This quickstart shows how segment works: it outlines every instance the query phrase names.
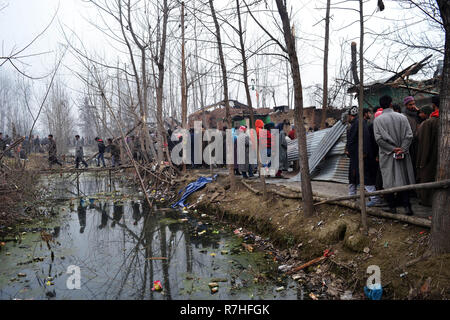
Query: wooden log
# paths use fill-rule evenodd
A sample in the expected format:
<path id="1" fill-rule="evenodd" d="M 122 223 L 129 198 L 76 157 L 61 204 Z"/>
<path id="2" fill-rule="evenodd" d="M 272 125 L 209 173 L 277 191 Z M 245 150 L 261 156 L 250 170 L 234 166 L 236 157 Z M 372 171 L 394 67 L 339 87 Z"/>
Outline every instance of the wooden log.
<path id="1" fill-rule="evenodd" d="M 413 216 L 409 216 L 401 214 L 393 214 L 382 210 L 378 208 L 367 208 L 366 210 L 369 215 L 378 217 L 387 218 L 404 222 L 422 227 L 431 228 L 431 221 L 423 218 Z M 359 203 L 348 201 L 333 201 L 328 203 L 342 206 L 353 209 L 359 210 Z"/>
<path id="2" fill-rule="evenodd" d="M 51 169 L 47 169 L 36 171 L 32 171 L 30 172 L 35 172 L 40 174 L 44 174 L 65 173 L 74 173 L 93 172 L 112 171 L 116 171 L 124 169 L 134 168 L 134 166 L 130 165 L 126 166 L 110 167 L 102 167 L 96 168 L 98 167 L 84 168 L 73 168 Z"/>
<path id="3" fill-rule="evenodd" d="M 430 189 L 436 189 L 445 188 L 450 185 L 450 179 L 446 179 L 448 180 L 444 180 L 433 182 L 424 183 L 407 185 L 399 187 L 395 187 L 377 191 L 369 193 L 365 191 L 364 196 L 367 197 L 378 195 L 389 194 L 397 192 L 413 190 Z M 315 204 L 313 205 L 318 205 L 326 203 L 344 200 L 355 199 L 360 197 L 360 195 L 353 195 L 351 196 L 345 196 L 328 199 Z"/>
<path id="4" fill-rule="evenodd" d="M 275 190 L 271 190 L 269 191 L 275 194 L 284 198 L 291 199 L 303 199 L 302 196 L 302 194 L 297 192 L 297 194 L 293 195 Z M 316 201 L 322 201 L 323 199 L 322 197 L 318 197 L 313 195 L 313 200 Z"/>
<path id="5" fill-rule="evenodd" d="M 400 221 L 415 225 L 424 227 L 431 228 L 431 221 L 423 218 L 413 216 L 409 216 L 400 214 L 393 214 L 382 210 L 378 208 L 367 208 L 366 210 L 368 214 L 372 216 L 391 219 Z M 325 203 L 337 205 L 348 208 L 353 209 L 360 210 L 359 203 L 351 201 L 345 201 L 341 200 L 335 201 L 332 199 L 328 199 L 317 193 L 313 193 L 314 197 L 314 201 L 321 201 L 318 203 Z M 278 186 L 283 186 L 292 191 L 299 193 L 298 197 L 301 197 L 301 193 L 295 188 L 288 186 L 280 185 Z M 358 195 L 352 197 L 354 198 L 358 198 Z"/>
<path id="6" fill-rule="evenodd" d="M 249 185 L 243 180 L 241 180 L 242 184 L 251 191 L 257 195 L 261 195 L 261 192 L 257 190 Z"/>

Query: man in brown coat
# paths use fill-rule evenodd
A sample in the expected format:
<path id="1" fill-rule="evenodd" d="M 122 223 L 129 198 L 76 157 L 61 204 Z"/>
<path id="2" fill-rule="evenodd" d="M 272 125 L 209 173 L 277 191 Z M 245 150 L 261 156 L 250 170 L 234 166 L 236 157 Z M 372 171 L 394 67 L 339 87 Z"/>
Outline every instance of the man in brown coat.
<path id="1" fill-rule="evenodd" d="M 57 164 L 61 166 L 62 168 L 62 163 L 59 162 L 57 158 L 57 148 L 55 140 L 54 141 L 53 136 L 52 134 L 48 135 L 49 145 L 48 149 L 49 159 L 49 165 L 51 169 L 53 164 Z"/>
<path id="2" fill-rule="evenodd" d="M 417 139 L 417 129 L 419 125 L 419 118 L 418 114 L 419 110 L 415 103 L 415 99 L 411 96 L 404 97 L 403 103 L 405 108 L 403 113 L 407 118 L 411 128 L 413 135 L 413 139 L 410 146 L 409 151 L 413 165 L 416 163 L 417 157 L 417 150 L 418 146 Z M 416 177 L 417 174 L 414 166 L 414 176 Z"/>
<path id="3" fill-rule="evenodd" d="M 438 147 L 439 109 L 439 96 L 432 96 L 432 103 L 434 111 L 431 113 L 430 118 L 424 121 L 418 128 L 418 151 L 416 164 L 417 174 L 417 182 L 420 183 L 431 182 L 435 181 L 437 163 L 438 153 Z M 431 206 L 432 204 L 433 189 L 424 189 L 417 192 L 420 202 L 424 205 Z"/>

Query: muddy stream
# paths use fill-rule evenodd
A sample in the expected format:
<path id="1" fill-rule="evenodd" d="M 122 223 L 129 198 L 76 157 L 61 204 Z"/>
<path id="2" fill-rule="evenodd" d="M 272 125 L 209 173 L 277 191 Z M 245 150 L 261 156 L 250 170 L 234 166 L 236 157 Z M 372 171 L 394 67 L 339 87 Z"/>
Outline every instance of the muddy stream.
<path id="1" fill-rule="evenodd" d="M 195 299 L 205 300 L 210 299 L 302 299 L 308 297 L 299 283 L 279 273 L 271 256 L 263 252 L 247 252 L 241 244 L 243 239 L 235 236 L 230 226 L 219 224 L 197 214 L 168 209 L 169 205 L 150 212 L 139 190 L 127 187 L 123 177 L 83 173 L 78 179 L 74 175 L 64 176 L 54 175 L 42 179 L 42 184 L 51 190 L 51 200 L 39 209 L 46 213 L 46 218 L 32 225 L 21 225 L 15 230 L 16 240 L 10 238 L 0 252 L 0 299 L 121 299 L 146 300 Z M 42 240 L 43 235 L 49 239 L 48 243 Z"/>

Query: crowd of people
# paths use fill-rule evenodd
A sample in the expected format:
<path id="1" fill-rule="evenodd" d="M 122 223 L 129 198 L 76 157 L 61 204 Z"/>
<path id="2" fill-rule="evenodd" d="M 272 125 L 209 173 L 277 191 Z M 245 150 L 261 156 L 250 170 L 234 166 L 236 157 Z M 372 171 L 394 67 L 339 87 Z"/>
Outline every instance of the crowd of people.
<path id="1" fill-rule="evenodd" d="M 367 192 L 419 183 L 433 182 L 436 176 L 439 117 L 439 96 L 432 96 L 432 107 L 426 106 L 419 109 L 414 98 L 410 96 L 404 98 L 402 107 L 393 103 L 393 99 L 387 95 L 379 98 L 379 107 L 375 109 L 363 108 L 363 142 L 364 184 Z M 257 170 L 255 155 L 258 142 L 260 147 L 266 154 L 260 154 L 261 165 L 267 173 L 274 167 L 273 176 L 282 178 L 282 172 L 289 169 L 287 154 L 288 141 L 296 138 L 295 128 L 286 121 L 276 124 L 272 122 L 265 123 L 259 119 L 254 123 L 255 130 L 250 130 L 244 125 L 237 125 L 231 129 L 234 149 L 234 175 L 241 175 L 245 179 L 252 178 Z M 96 165 L 106 167 L 105 153 L 109 151 L 111 158 L 111 167 L 120 166 L 122 154 L 126 143 L 135 161 L 152 160 L 152 152 L 141 145 L 141 137 L 130 135 L 125 140 L 108 138 L 107 145 L 101 137 L 94 138 L 98 151 L 95 157 Z M 348 110 L 348 119 L 347 142 L 345 152 L 350 159 L 349 172 L 349 195 L 355 195 L 360 181 L 358 151 L 358 108 L 354 106 Z M 406 215 L 413 215 L 410 199 L 411 196 L 417 196 L 423 205 L 430 206 L 432 199 L 432 189 L 413 191 L 406 191 L 380 196 L 370 196 L 367 206 L 388 206 L 390 212 L 397 213 L 397 207 L 403 207 Z M 19 152 L 37 152 L 43 152 L 43 147 L 47 147 L 50 167 L 56 164 L 62 166 L 62 163 L 58 160 L 56 143 L 51 133 L 47 138 L 41 139 L 37 136 L 25 137 Z M 86 141 L 76 134 L 72 143 L 75 148 L 75 168 L 79 168 L 81 162 L 86 168 L 90 165 L 85 161 L 83 147 Z M 194 156 L 194 129 L 190 129 L 190 168 L 209 167 L 204 158 L 199 162 Z M 226 133 L 228 129 L 225 125 L 222 129 L 223 145 L 223 161 L 214 165 L 224 166 L 231 161 L 227 157 Z M 179 141 L 172 141 L 172 131 L 168 130 L 166 139 L 169 155 L 177 144 L 183 142 L 182 135 L 177 136 Z M 0 151 L 4 151 L 11 142 L 11 138 L 0 133 Z M 238 145 L 244 145 L 244 157 L 238 161 Z M 200 149 L 202 155 L 208 143 L 203 139 Z M 277 144 L 272 134 L 276 130 L 278 138 Z M 274 159 L 279 159 L 275 167 L 270 161 Z M 158 133 L 150 133 L 156 142 Z M 155 152 L 158 148 L 156 144 L 151 149 Z M 206 128 L 202 128 L 203 134 Z"/>
<path id="2" fill-rule="evenodd" d="M 222 156 L 219 160 L 220 155 L 215 153 L 213 148 L 211 156 L 217 160 L 212 164 L 205 159 L 195 160 L 195 133 L 193 128 L 189 129 L 190 156 L 188 166 L 193 169 L 198 168 L 209 168 L 211 165 L 219 167 L 224 167 L 228 164 L 232 164 L 234 168 L 234 174 L 242 177 L 245 179 L 252 178 L 257 170 L 257 145 L 259 140 L 260 148 L 262 165 L 267 174 L 272 169 L 274 177 L 282 177 L 282 172 L 288 170 L 287 146 L 287 141 L 291 139 L 295 139 L 295 131 L 289 122 L 285 121 L 276 125 L 272 122 L 265 123 L 259 119 L 255 121 L 255 130 L 250 130 L 247 126 L 236 123 L 234 127 L 229 130 L 227 126 L 223 126 L 221 131 L 222 137 Z M 176 135 L 177 141 L 171 141 L 172 131 L 169 129 L 167 138 L 169 154 L 172 154 L 172 151 L 178 143 L 183 143 L 183 134 Z M 231 154 L 228 150 L 227 141 L 227 131 L 231 131 L 232 144 L 233 150 L 233 157 L 229 159 L 227 157 Z M 276 143 L 270 130 L 277 132 L 278 142 L 278 153 L 272 155 Z M 205 150 L 209 143 L 203 139 L 203 141 L 197 153 L 203 155 Z M 277 163 L 279 164 L 277 168 L 270 161 L 271 156 L 278 159 Z M 202 136 L 205 136 L 205 128 L 202 128 Z M 241 151 L 238 146 L 243 146 Z M 263 158 L 262 152 L 266 152 Z"/>
<path id="3" fill-rule="evenodd" d="M 379 108 L 375 111 L 369 108 L 363 109 L 363 142 L 364 184 L 367 192 L 419 183 L 431 182 L 435 180 L 437 163 L 439 114 L 439 96 L 432 96 L 432 108 L 426 106 L 419 109 L 413 96 L 404 97 L 402 108 L 392 103 L 393 99 L 387 94 L 379 99 Z M 354 106 L 348 112 L 349 127 L 347 133 L 346 153 L 350 159 L 349 174 L 349 195 L 355 195 L 360 180 L 359 173 L 358 140 L 358 108 Z M 432 190 L 428 190 L 405 191 L 384 195 L 384 200 L 379 196 L 371 196 L 368 203 L 368 207 L 388 205 L 390 213 L 397 213 L 397 207 L 403 207 L 406 215 L 414 215 L 411 207 L 410 196 L 417 196 L 422 205 L 430 206 L 432 201 Z"/>

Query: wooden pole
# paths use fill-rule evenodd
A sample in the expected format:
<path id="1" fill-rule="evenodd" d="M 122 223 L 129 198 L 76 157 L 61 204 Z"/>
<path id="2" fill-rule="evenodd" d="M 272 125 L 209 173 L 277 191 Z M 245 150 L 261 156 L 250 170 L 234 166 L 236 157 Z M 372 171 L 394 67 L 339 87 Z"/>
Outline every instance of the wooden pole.
<path id="1" fill-rule="evenodd" d="M 368 227 L 367 226 L 367 219 L 365 198 L 364 193 L 365 193 L 364 174 L 364 157 L 363 153 L 364 149 L 364 142 L 363 127 L 364 123 L 363 114 L 363 99 L 364 95 L 363 78 L 363 51 L 364 31 L 363 0 L 360 0 L 360 50 L 359 54 L 360 62 L 360 72 L 359 95 L 358 125 L 358 158 L 359 166 L 360 188 L 360 197 L 361 219 L 364 234 L 367 234 Z"/>
<path id="2" fill-rule="evenodd" d="M 329 41 L 329 34 L 330 14 L 330 10 L 331 0 L 327 0 L 326 16 L 325 21 L 325 40 L 324 51 L 323 74 L 323 88 L 322 107 L 320 127 L 321 129 L 325 129 L 325 124 L 327 115 L 328 101 L 328 63 Z"/>

